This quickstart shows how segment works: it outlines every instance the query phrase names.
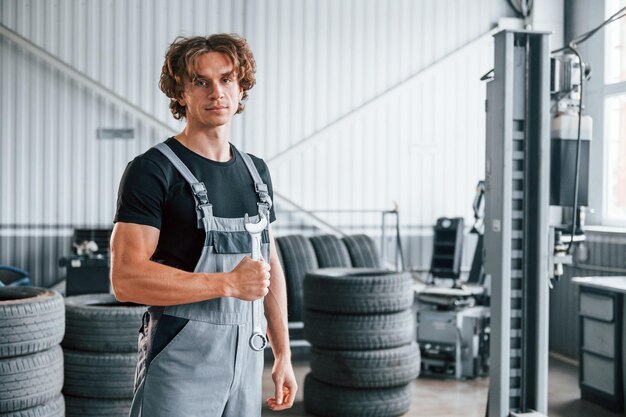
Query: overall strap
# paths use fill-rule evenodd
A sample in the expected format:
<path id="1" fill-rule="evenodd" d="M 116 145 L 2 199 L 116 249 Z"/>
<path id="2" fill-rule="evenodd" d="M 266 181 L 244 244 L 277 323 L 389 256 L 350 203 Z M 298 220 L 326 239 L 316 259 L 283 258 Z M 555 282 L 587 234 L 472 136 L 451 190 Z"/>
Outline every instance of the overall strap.
<path id="1" fill-rule="evenodd" d="M 209 202 L 208 197 L 207 190 L 203 182 L 198 181 L 197 179 L 188 168 L 172 150 L 169 146 L 164 143 L 159 143 L 154 147 L 164 154 L 184 178 L 190 185 L 196 204 L 197 220 L 198 228 L 204 228 L 207 233 L 210 229 L 210 225 L 213 215 L 212 210 L 212 206 Z"/>
<path id="2" fill-rule="evenodd" d="M 247 166 L 248 170 L 254 181 L 255 185 L 255 190 L 259 197 L 260 202 L 257 204 L 259 208 L 259 214 L 263 215 L 269 220 L 269 213 L 273 203 L 269 194 L 267 185 L 263 181 L 258 171 L 251 158 L 248 154 L 237 149 L 238 152 Z"/>

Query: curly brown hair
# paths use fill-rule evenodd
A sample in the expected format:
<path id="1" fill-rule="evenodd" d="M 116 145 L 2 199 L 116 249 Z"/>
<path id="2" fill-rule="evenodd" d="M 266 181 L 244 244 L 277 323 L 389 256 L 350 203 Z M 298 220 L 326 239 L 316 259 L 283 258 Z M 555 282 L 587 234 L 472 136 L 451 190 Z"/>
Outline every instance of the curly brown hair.
<path id="1" fill-rule="evenodd" d="M 178 120 L 186 116 L 186 109 L 178 101 L 182 96 L 186 82 L 193 82 L 196 78 L 196 64 L 199 57 L 207 52 L 220 52 L 229 57 L 233 64 L 239 84 L 243 91 L 243 96 L 238 106 L 237 113 L 241 113 L 244 109 L 244 102 L 248 97 L 248 92 L 255 84 L 255 78 L 256 64 L 247 42 L 244 38 L 234 34 L 216 34 L 206 37 L 199 36 L 193 37 L 177 37 L 167 50 L 160 78 L 159 87 L 170 99 L 169 106 L 174 118 Z"/>

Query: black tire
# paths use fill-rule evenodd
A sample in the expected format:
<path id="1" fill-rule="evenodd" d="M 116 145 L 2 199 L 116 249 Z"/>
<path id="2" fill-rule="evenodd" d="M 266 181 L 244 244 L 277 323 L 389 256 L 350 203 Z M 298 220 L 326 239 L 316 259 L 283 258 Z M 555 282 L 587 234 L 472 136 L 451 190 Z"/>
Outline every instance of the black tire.
<path id="1" fill-rule="evenodd" d="M 65 361 L 65 383 L 63 387 L 63 393 L 68 395 L 86 398 L 109 399 L 118 399 L 131 398 L 133 394 L 135 369 L 138 357 L 138 353 L 102 353 L 73 351 L 65 349 L 64 353 Z"/>
<path id="2" fill-rule="evenodd" d="M 117 400 L 109 400 L 85 398 L 66 396 L 66 417 L 128 417 L 132 402 L 132 398 Z"/>
<path id="3" fill-rule="evenodd" d="M 47 350 L 30 355 L 1 359 L 0 364 L 0 413 L 29 409 L 50 402 L 59 394 L 63 385 L 63 354 L 60 346 L 55 346 Z"/>
<path id="4" fill-rule="evenodd" d="M 307 272 L 317 269 L 318 267 L 317 261 L 313 247 L 310 241 L 302 235 L 293 235 L 291 236 L 285 236 L 276 238 L 283 261 L 287 290 L 288 312 L 288 320 L 294 322 L 302 321 L 302 298 L 304 277 Z"/>
<path id="5" fill-rule="evenodd" d="M 65 298 L 66 320 L 66 331 L 62 346 L 71 350 L 98 352 L 124 352 L 129 353 L 137 351 L 138 331 L 142 322 L 142 317 L 147 307 L 130 303 L 119 303 L 112 294 L 87 294 L 69 297 Z"/>
<path id="6" fill-rule="evenodd" d="M 309 238 L 316 254 L 319 268 L 347 268 L 352 266 L 349 253 L 343 242 L 333 235 L 318 235 Z"/>
<path id="7" fill-rule="evenodd" d="M 339 387 L 320 382 L 308 374 L 304 382 L 304 406 L 307 413 L 324 417 L 397 417 L 406 413 L 410 408 L 412 393 L 411 383 L 399 387 L 376 389 L 362 389 Z"/>
<path id="8" fill-rule="evenodd" d="M 351 351 L 329 350 L 313 347 L 311 351 L 310 364 L 312 376 L 319 381 L 339 386 L 355 388 L 381 388 L 405 385 L 418 377 L 420 369 L 420 351 L 418 346 L 415 342 L 400 347 L 380 350 L 362 351 Z"/>
<path id="9" fill-rule="evenodd" d="M 6 287 L 0 289 L 0 358 L 26 355 L 43 351 L 59 344 L 63 337 L 65 322 L 65 316 L 62 297 L 59 293 L 47 289 L 32 287 Z"/>
<path id="10" fill-rule="evenodd" d="M 380 268 L 382 265 L 381 259 L 376 248 L 374 241 L 369 236 L 362 234 L 358 235 L 345 236 L 342 239 L 350 255 L 352 266 L 360 268 Z"/>
<path id="11" fill-rule="evenodd" d="M 1 417 L 65 417 L 65 403 L 63 395 L 57 394 L 52 400 L 36 407 L 0 414 Z"/>
<path id="12" fill-rule="evenodd" d="M 344 269 L 322 269 L 307 273 L 304 282 L 303 304 L 305 309 L 335 313 L 357 314 L 380 313 L 386 313 L 404 310 L 412 306 L 414 298 L 411 274 L 373 269 Z"/>
<path id="13" fill-rule="evenodd" d="M 411 342 L 415 324 L 411 311 L 407 310 L 396 313 L 373 315 L 341 315 L 305 310 L 304 321 L 304 330 L 305 338 L 314 346 L 328 349 L 345 350 L 366 350 L 390 348 L 401 346 Z"/>

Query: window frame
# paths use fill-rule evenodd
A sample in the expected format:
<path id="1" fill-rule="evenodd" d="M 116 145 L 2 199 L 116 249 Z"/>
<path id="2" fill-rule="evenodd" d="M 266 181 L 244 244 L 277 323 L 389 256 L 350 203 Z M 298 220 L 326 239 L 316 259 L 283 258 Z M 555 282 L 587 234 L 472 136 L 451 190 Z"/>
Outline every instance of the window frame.
<path id="1" fill-rule="evenodd" d="M 599 117 L 597 123 L 602 123 L 601 129 L 602 135 L 602 185 L 601 224 L 605 226 L 611 226 L 626 227 L 626 218 L 610 217 L 608 213 L 609 205 L 609 155 L 609 142 L 606 133 L 608 129 L 609 117 L 606 104 L 608 99 L 617 96 L 622 95 L 626 96 L 626 80 L 614 82 L 607 82 L 607 78 L 608 58 L 607 53 L 609 49 L 608 44 L 609 41 L 607 36 L 602 36 L 602 67 L 600 72 L 602 87 L 602 104 L 601 117 Z M 604 13 L 604 19 L 608 18 L 616 10 L 609 10 L 609 5 L 610 1 L 605 1 L 603 5 Z M 619 22 L 626 25 L 626 18 L 622 18 Z M 618 5 L 618 7 L 626 6 L 626 2 L 622 0 L 622 5 Z M 616 22 L 610 24 L 613 25 L 618 23 Z M 604 28 L 610 30 L 608 26 Z"/>

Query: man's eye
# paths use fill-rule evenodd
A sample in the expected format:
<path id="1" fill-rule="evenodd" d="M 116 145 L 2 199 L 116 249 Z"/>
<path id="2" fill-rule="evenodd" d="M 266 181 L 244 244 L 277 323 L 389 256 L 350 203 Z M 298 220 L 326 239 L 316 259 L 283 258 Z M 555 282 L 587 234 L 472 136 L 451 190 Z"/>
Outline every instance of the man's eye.
<path id="1" fill-rule="evenodd" d="M 205 87 L 209 84 L 204 80 L 196 80 L 195 85 L 201 87 Z"/>
<path id="2" fill-rule="evenodd" d="M 229 78 L 224 78 L 223 81 L 225 83 L 229 83 L 233 81 Z"/>

